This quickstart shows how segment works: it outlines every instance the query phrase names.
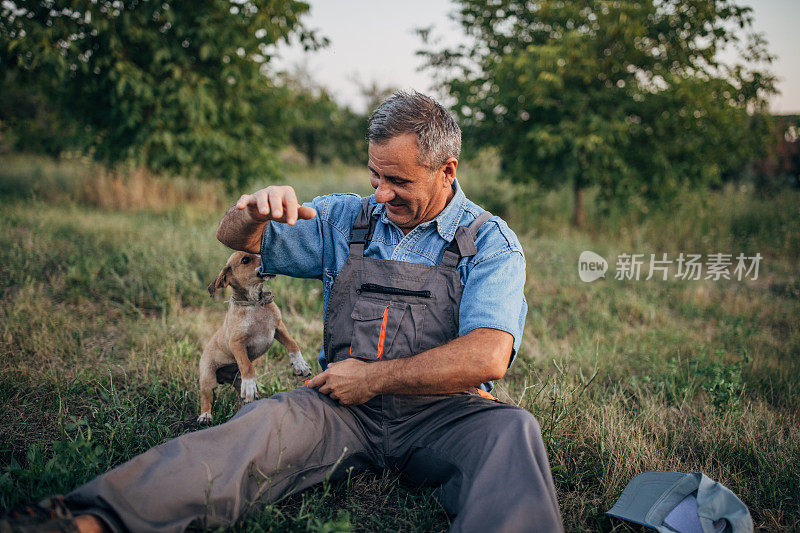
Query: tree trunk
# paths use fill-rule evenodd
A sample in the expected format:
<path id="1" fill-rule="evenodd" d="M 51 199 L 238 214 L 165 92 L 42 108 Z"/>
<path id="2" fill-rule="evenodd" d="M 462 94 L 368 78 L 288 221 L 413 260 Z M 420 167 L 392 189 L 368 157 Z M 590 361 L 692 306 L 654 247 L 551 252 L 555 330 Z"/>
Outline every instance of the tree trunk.
<path id="1" fill-rule="evenodd" d="M 576 178 L 573 182 L 573 207 L 572 222 L 575 227 L 580 228 L 584 228 L 585 223 L 584 188 L 583 190 L 581 180 Z"/>
<path id="2" fill-rule="evenodd" d="M 307 152 L 308 161 L 311 166 L 316 166 L 317 160 L 317 145 L 315 136 L 312 132 L 308 137 L 307 142 L 308 140 L 307 147 L 308 147 Z"/>

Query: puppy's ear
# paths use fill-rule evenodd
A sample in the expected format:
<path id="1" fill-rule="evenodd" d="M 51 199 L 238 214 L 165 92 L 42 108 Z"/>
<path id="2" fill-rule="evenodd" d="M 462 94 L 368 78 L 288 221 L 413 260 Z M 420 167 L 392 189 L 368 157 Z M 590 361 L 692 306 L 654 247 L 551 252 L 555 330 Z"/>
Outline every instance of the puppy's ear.
<path id="1" fill-rule="evenodd" d="M 227 287 L 228 283 L 227 276 L 232 270 L 230 266 L 225 266 L 219 274 L 215 281 L 212 282 L 208 287 L 209 296 L 213 296 L 217 289 Z"/>

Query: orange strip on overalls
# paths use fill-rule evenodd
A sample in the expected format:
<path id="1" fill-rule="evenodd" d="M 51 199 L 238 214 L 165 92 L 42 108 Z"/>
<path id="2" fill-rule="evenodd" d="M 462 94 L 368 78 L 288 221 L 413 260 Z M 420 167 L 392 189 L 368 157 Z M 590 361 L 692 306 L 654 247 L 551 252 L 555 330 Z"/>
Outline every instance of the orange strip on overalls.
<path id="1" fill-rule="evenodd" d="M 491 394 L 490 393 L 479 388 L 476 389 L 480 396 L 487 399 L 496 400 L 496 398 Z"/>
<path id="2" fill-rule="evenodd" d="M 384 310 L 381 328 L 378 343 L 377 360 L 383 359 L 382 358 L 384 347 L 385 335 L 388 318 L 389 305 L 388 304 L 385 310 Z"/>

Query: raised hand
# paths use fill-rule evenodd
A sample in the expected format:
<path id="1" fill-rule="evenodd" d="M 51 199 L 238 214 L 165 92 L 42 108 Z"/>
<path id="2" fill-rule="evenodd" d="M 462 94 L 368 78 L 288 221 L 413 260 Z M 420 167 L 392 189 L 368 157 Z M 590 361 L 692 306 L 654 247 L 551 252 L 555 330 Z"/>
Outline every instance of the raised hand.
<path id="1" fill-rule="evenodd" d="M 287 223 L 292 225 L 299 219 L 313 219 L 316 215 L 316 211 L 312 208 L 300 205 L 297 199 L 294 189 L 290 186 L 269 186 L 254 193 L 242 195 L 234 207 L 240 210 L 245 210 L 252 220 L 259 222 L 273 221 Z"/>

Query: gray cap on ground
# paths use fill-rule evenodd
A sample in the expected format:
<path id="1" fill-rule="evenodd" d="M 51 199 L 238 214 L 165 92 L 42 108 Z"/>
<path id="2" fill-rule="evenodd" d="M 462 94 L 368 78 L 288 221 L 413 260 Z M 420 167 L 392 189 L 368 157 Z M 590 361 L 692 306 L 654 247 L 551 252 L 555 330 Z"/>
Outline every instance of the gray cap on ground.
<path id="1" fill-rule="evenodd" d="M 749 511 L 742 501 L 726 487 L 701 473 L 684 473 L 664 471 L 650 471 L 639 474 L 630 481 L 615 505 L 605 514 L 651 527 L 662 533 L 749 533 L 753 531 L 753 524 Z"/>

